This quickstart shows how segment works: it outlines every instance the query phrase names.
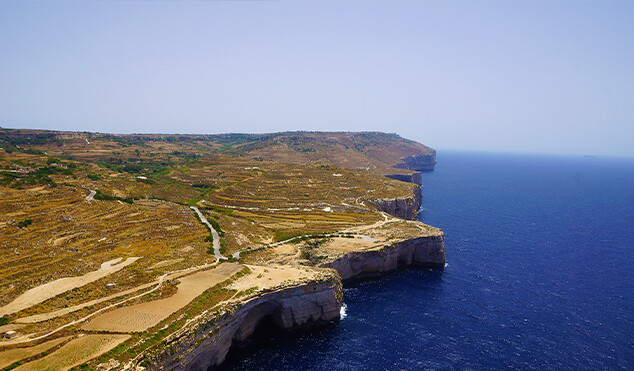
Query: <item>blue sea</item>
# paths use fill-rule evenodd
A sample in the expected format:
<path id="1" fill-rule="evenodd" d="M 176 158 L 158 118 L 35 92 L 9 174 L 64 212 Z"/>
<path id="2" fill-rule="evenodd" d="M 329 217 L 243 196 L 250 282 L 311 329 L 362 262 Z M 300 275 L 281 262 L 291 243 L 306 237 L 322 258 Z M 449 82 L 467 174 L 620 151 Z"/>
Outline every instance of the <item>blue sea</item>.
<path id="1" fill-rule="evenodd" d="M 240 370 L 312 370 L 483 369 L 634 370 L 634 159 L 621 159 L 439 152 L 436 171 L 423 174 L 423 206 L 419 215 L 420 221 L 442 228 L 446 236 L 446 266 L 445 270 L 407 269 L 376 280 L 346 285 L 344 290 L 346 315 L 339 323 L 300 333 L 267 335 L 262 330 L 251 345 L 233 349 L 224 368 Z"/>

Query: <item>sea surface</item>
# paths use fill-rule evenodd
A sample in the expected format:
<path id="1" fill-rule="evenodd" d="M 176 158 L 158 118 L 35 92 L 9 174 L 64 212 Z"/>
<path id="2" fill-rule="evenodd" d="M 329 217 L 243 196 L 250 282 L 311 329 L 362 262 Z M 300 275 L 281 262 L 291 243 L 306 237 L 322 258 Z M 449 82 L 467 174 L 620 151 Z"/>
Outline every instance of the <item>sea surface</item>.
<path id="1" fill-rule="evenodd" d="M 275 329 L 263 329 L 250 345 L 232 350 L 224 368 L 240 370 L 300 370 L 493 369 L 634 370 L 634 160 L 581 157 L 568 157 L 439 152 L 436 171 L 423 174 L 423 206 L 418 218 L 423 222 L 442 228 L 446 236 L 446 266 L 445 270 L 407 269 L 376 280 L 345 285 L 345 315 L 341 322 L 312 331 L 289 334 L 275 334 Z"/>

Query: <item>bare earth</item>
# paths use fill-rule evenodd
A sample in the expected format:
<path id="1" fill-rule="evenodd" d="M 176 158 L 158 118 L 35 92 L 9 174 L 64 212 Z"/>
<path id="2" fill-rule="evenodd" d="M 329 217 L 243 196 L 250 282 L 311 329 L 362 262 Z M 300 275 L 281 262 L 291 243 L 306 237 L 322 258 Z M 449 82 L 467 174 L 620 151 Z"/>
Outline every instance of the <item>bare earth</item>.
<path id="1" fill-rule="evenodd" d="M 206 290 L 227 279 L 242 269 L 239 264 L 229 263 L 224 263 L 214 269 L 197 273 L 181 278 L 177 288 L 177 293 L 168 298 L 117 309 L 99 316 L 81 327 L 87 330 L 116 331 L 121 332 L 143 331 L 155 325 L 190 302 Z"/>
<path id="2" fill-rule="evenodd" d="M 372 241 L 360 239 L 361 238 L 333 238 L 332 240 L 322 246 L 322 248 L 327 249 L 331 249 L 346 252 L 364 250 L 368 248 L 373 247 L 377 245 L 377 243 Z"/>
<path id="3" fill-rule="evenodd" d="M 256 287 L 262 289 L 280 285 L 285 282 L 297 282 L 310 279 L 314 276 L 319 273 L 313 270 L 298 266 L 294 267 L 286 266 L 261 266 L 247 265 L 252 273 L 238 280 L 229 286 L 229 288 L 241 291 Z"/>

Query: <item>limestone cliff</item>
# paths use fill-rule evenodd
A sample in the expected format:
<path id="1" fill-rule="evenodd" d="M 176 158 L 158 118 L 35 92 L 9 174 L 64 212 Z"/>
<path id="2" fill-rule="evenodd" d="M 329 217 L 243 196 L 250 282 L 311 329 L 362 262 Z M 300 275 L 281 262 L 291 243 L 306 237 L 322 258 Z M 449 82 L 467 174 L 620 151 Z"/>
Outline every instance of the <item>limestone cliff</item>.
<path id="1" fill-rule="evenodd" d="M 378 209 L 396 217 L 409 220 L 416 220 L 422 201 L 422 194 L 420 186 L 416 185 L 413 190 L 413 195 L 409 197 L 391 198 L 382 198 L 367 200 L 371 203 L 375 205 Z"/>
<path id="2" fill-rule="evenodd" d="M 187 324 L 167 341 L 163 351 L 150 360 L 151 369 L 172 370 L 205 370 L 211 366 L 218 365 L 223 362 L 232 344 L 247 339 L 263 319 L 270 316 L 278 327 L 285 329 L 290 329 L 339 319 L 342 302 L 342 283 L 333 271 L 320 279 L 312 280 L 302 284 L 266 290 L 246 301 L 237 302 L 217 318 L 217 313 L 209 313 Z"/>
<path id="3" fill-rule="evenodd" d="M 384 198 L 369 200 L 368 201 L 376 206 L 380 210 L 397 217 L 410 220 L 415 220 L 418 214 L 422 201 L 422 194 L 421 190 L 422 182 L 422 176 L 421 171 L 433 171 L 436 162 L 435 158 L 436 154 L 435 150 L 430 150 L 430 154 L 413 155 L 403 158 L 403 163 L 395 165 L 394 167 L 404 169 L 412 170 L 415 172 L 408 174 L 384 174 L 385 177 L 405 182 L 417 184 L 413 191 L 413 197 L 395 198 Z"/>
<path id="4" fill-rule="evenodd" d="M 422 174 L 419 172 L 414 172 L 410 174 L 385 174 L 384 176 L 388 178 L 406 182 L 413 183 L 418 185 L 422 185 Z"/>
<path id="5" fill-rule="evenodd" d="M 436 151 L 430 149 L 431 154 L 418 155 L 414 155 L 403 158 L 403 162 L 394 166 L 397 168 L 407 169 L 417 171 L 433 171 L 436 163 Z"/>
<path id="6" fill-rule="evenodd" d="M 400 267 L 413 265 L 435 267 L 444 267 L 445 262 L 444 239 L 444 234 L 441 232 L 436 235 L 420 237 L 401 241 L 375 250 L 351 252 L 333 261 L 326 263 L 320 266 L 335 269 L 343 280 L 360 277 L 380 275 L 386 272 L 395 270 Z"/>

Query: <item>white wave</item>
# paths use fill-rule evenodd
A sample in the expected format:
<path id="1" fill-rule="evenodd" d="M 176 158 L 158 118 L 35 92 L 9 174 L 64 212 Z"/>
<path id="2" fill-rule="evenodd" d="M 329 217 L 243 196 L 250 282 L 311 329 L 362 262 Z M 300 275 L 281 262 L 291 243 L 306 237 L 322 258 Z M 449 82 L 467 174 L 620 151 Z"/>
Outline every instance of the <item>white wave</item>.
<path id="1" fill-rule="evenodd" d="M 344 303 L 341 308 L 340 311 L 340 319 L 345 319 L 343 318 L 347 317 L 347 305 Z"/>

